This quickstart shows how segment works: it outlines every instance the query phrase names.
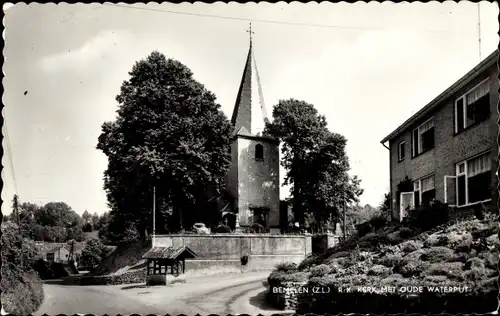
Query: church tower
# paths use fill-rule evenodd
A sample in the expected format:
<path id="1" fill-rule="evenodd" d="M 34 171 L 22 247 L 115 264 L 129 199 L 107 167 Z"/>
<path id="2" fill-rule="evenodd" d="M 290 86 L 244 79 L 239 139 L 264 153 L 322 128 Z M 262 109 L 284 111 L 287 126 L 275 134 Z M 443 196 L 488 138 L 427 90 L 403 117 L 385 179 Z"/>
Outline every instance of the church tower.
<path id="1" fill-rule="evenodd" d="M 259 223 L 271 232 L 278 231 L 280 223 L 279 214 L 279 141 L 263 134 L 267 117 L 260 80 L 252 48 L 252 33 L 250 24 L 250 45 L 231 121 L 235 128 L 231 148 L 231 163 L 227 178 L 227 191 L 233 201 L 233 209 L 237 214 L 237 222 L 240 228 L 250 227 L 253 223 Z"/>

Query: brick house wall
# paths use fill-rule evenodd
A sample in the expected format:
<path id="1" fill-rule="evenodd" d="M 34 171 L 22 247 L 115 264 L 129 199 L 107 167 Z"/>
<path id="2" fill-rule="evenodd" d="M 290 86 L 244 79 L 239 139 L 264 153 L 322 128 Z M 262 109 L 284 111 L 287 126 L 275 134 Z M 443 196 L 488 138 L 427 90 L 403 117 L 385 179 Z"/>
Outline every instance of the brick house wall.
<path id="1" fill-rule="evenodd" d="M 471 79 L 465 86 L 442 102 L 431 112 L 422 117 L 389 141 L 390 155 L 392 204 L 393 218 L 399 220 L 400 214 L 400 202 L 396 186 L 407 176 L 413 181 L 417 180 L 434 173 L 436 199 L 444 202 L 444 175 L 455 175 L 455 168 L 456 164 L 469 158 L 490 150 L 492 177 L 492 187 L 496 189 L 497 179 L 495 172 L 498 166 L 498 152 L 497 139 L 498 127 L 496 122 L 498 118 L 497 106 L 499 99 L 498 91 L 499 87 L 497 66 L 495 64 Z M 490 88 L 490 115 L 489 119 L 460 133 L 455 135 L 455 100 L 461 96 L 488 77 Z M 434 117 L 435 143 L 434 148 L 415 157 L 411 155 L 412 131 L 431 117 Z M 399 143 L 405 140 L 405 157 L 404 161 L 398 161 L 398 149 Z M 493 190 L 493 207 L 496 207 L 496 201 L 498 197 L 498 190 Z"/>

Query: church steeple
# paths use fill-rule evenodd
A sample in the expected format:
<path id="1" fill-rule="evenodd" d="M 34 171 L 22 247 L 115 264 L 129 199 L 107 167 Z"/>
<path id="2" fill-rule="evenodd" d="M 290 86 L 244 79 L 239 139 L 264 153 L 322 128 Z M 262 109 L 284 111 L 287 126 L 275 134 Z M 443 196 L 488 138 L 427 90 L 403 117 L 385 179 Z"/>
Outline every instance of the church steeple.
<path id="1" fill-rule="evenodd" d="M 254 34 L 251 28 L 251 23 L 248 31 L 249 35 L 249 49 L 244 69 L 242 78 L 237 96 L 235 105 L 231 121 L 235 127 L 235 133 L 242 133 L 259 134 L 263 131 L 266 119 L 265 108 L 262 92 L 258 76 L 258 73 L 252 49 L 252 34 Z M 258 88 L 258 92 L 254 90 Z"/>

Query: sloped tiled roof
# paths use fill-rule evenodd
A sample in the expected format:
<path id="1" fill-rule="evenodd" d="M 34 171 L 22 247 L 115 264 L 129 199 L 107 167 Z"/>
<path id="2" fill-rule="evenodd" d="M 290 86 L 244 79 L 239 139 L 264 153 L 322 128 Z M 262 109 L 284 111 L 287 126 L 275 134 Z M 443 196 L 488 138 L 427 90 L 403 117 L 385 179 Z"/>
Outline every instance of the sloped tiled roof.
<path id="1" fill-rule="evenodd" d="M 196 254 L 192 250 L 185 246 L 180 247 L 152 247 L 149 251 L 144 254 L 142 258 L 147 259 L 166 259 L 177 260 L 182 254 L 186 258 L 195 258 Z"/>

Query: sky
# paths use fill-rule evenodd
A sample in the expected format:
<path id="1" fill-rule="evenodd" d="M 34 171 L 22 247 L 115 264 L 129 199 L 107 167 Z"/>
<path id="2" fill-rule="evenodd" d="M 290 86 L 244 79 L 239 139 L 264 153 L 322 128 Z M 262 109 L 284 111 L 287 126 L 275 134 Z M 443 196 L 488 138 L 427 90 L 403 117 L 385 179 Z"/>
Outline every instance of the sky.
<path id="1" fill-rule="evenodd" d="M 107 157 L 95 148 L 103 122 L 115 120 L 117 107 L 115 98 L 134 63 L 156 50 L 188 66 L 198 81 L 215 94 L 225 114 L 231 116 L 248 50 L 248 23 L 252 21 L 254 51 L 268 113 L 279 100 L 293 98 L 311 103 L 327 118 L 329 130 L 346 136 L 352 175 L 359 175 L 364 193 L 360 198 L 362 204 L 379 205 L 389 188 L 389 152 L 379 143 L 383 138 L 496 49 L 498 45 L 498 5 L 482 1 L 479 6 L 473 2 L 425 3 L 316 3 L 182 4 L 158 3 L 130 5 L 98 4 L 12 4 L 4 6 L 4 75 L 3 114 L 7 128 L 3 127 L 4 138 L 3 181 L 2 199 L 9 202 L 17 191 L 21 201 L 42 204 L 53 201 L 64 201 L 80 214 L 86 210 L 100 214 L 108 210 L 102 175 L 107 166 Z M 2 204 L 2 213 L 11 213 L 10 202 Z M 281 188 L 281 197 L 287 197 L 288 189 Z"/>

